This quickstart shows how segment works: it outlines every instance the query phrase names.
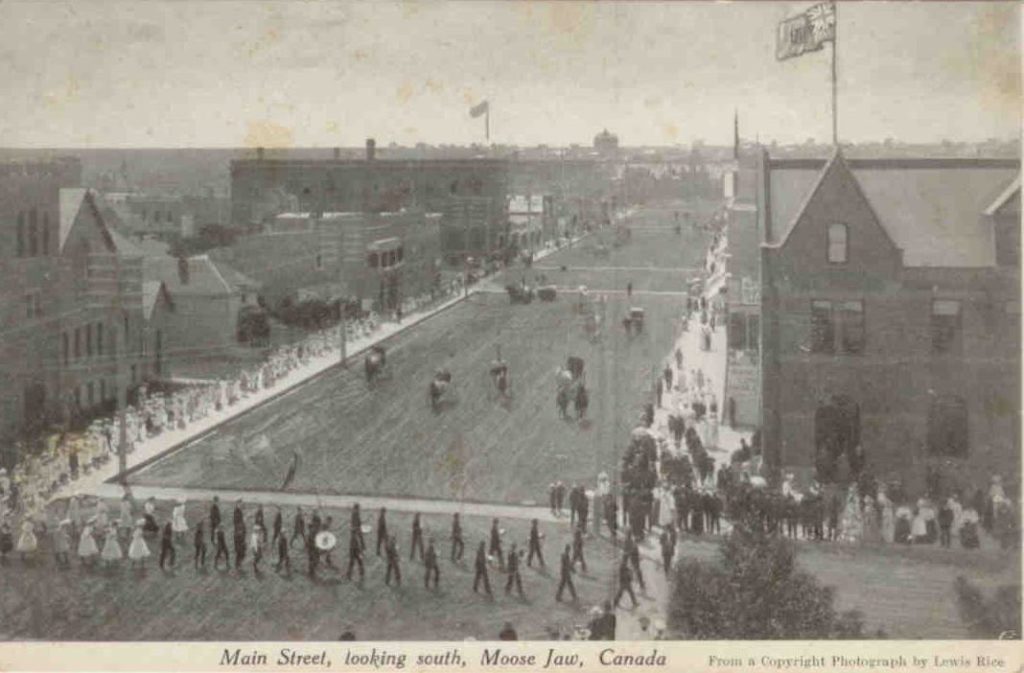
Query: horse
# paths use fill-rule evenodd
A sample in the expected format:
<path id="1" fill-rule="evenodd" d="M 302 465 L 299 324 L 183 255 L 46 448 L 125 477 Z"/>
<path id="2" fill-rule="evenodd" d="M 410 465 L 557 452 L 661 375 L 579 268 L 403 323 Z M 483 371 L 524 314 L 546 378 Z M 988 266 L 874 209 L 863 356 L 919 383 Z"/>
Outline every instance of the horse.
<path id="1" fill-rule="evenodd" d="M 576 394 L 574 400 L 574 404 L 578 421 L 584 419 L 589 403 L 589 395 L 585 386 L 579 384 L 576 388 Z"/>
<path id="2" fill-rule="evenodd" d="M 560 418 L 564 419 L 568 418 L 567 410 L 570 399 L 570 390 L 571 386 L 564 387 L 560 387 L 556 394 L 556 405 L 558 409 Z"/>
<path id="3" fill-rule="evenodd" d="M 450 372 L 446 370 L 439 370 L 435 375 L 428 387 L 428 395 L 432 408 L 435 412 L 439 411 L 442 400 L 451 385 L 452 378 Z"/>
<path id="4" fill-rule="evenodd" d="M 386 363 L 383 349 L 375 348 L 365 357 L 364 363 L 365 375 L 367 383 L 373 383 L 383 372 Z"/>

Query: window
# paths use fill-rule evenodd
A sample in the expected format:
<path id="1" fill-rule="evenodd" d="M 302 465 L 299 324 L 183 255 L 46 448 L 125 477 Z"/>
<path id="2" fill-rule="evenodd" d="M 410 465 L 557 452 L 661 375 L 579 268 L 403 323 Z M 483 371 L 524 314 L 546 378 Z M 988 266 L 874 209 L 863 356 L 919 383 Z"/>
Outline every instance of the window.
<path id="1" fill-rule="evenodd" d="M 833 323 L 831 302 L 814 300 L 811 307 L 811 352 L 818 353 L 834 353 L 834 348 L 835 331 Z"/>
<path id="2" fill-rule="evenodd" d="M 104 327 L 102 323 L 96 323 L 97 354 L 102 356 L 104 351 L 103 336 L 103 329 Z"/>
<path id="3" fill-rule="evenodd" d="M 69 364 L 69 337 L 67 332 L 62 332 L 62 348 L 63 362 L 65 366 Z"/>
<path id="4" fill-rule="evenodd" d="M 48 212 L 43 214 L 42 235 L 42 254 L 49 256 L 50 238 L 50 227 L 49 216 Z"/>
<path id="5" fill-rule="evenodd" d="M 378 268 L 378 255 L 375 251 L 368 254 L 368 263 L 370 268 Z"/>
<path id="6" fill-rule="evenodd" d="M 38 255 L 38 240 L 37 217 L 37 212 L 35 208 L 30 211 L 29 222 L 29 226 L 28 255 L 34 257 Z"/>
<path id="7" fill-rule="evenodd" d="M 87 393 L 86 397 L 88 406 L 92 407 L 95 403 L 94 394 L 94 382 L 87 382 Z"/>
<path id="8" fill-rule="evenodd" d="M 77 360 L 81 355 L 81 343 L 80 328 L 75 328 L 74 333 L 74 358 Z"/>
<path id="9" fill-rule="evenodd" d="M 100 379 L 99 383 L 100 397 L 100 401 L 102 402 L 106 401 L 107 397 L 106 384 L 105 379 Z"/>
<path id="10" fill-rule="evenodd" d="M 323 269 L 323 263 L 322 256 L 321 254 L 317 254 L 315 260 L 315 267 L 318 271 Z"/>
<path id="11" fill-rule="evenodd" d="M 154 211 L 154 222 L 156 223 L 160 223 L 161 219 L 161 213 L 159 210 L 155 210 L 157 211 Z"/>
<path id="12" fill-rule="evenodd" d="M 859 301 L 847 301 L 839 304 L 837 310 L 839 327 L 840 351 L 849 354 L 858 354 L 863 352 L 865 341 L 865 332 L 863 302 Z"/>
<path id="13" fill-rule="evenodd" d="M 131 383 L 134 385 L 137 381 L 137 365 L 133 364 L 131 366 Z"/>
<path id="14" fill-rule="evenodd" d="M 938 396 L 932 398 L 928 419 L 928 433 L 927 440 L 930 455 L 962 458 L 967 456 L 968 450 L 968 413 L 966 405 L 962 398 L 955 396 Z"/>
<path id="15" fill-rule="evenodd" d="M 17 257 L 25 257 L 25 230 L 24 213 L 19 211 L 17 218 Z"/>
<path id="16" fill-rule="evenodd" d="M 846 263 L 848 259 L 848 230 L 846 225 L 842 224 L 830 224 L 828 230 L 828 261 L 831 263 Z"/>
<path id="17" fill-rule="evenodd" d="M 85 328 L 85 349 L 87 358 L 93 356 L 93 341 L 92 336 L 93 332 L 92 328 L 92 324 L 88 324 Z"/>
<path id="18" fill-rule="evenodd" d="M 397 261 L 399 262 L 403 261 L 403 247 L 399 247 L 397 250 Z"/>
<path id="19" fill-rule="evenodd" d="M 953 300 L 934 300 L 932 303 L 931 322 L 932 352 L 938 354 L 959 352 L 960 348 L 961 317 L 960 302 Z"/>

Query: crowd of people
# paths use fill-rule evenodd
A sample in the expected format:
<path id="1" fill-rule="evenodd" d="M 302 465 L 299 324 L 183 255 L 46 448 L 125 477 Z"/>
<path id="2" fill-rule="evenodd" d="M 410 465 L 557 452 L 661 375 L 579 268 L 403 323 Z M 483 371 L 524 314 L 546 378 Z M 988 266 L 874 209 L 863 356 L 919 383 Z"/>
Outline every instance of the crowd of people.
<path id="1" fill-rule="evenodd" d="M 198 421 L 236 405 L 239 401 L 264 389 L 273 388 L 279 380 L 293 371 L 307 366 L 311 361 L 334 355 L 338 352 L 338 329 L 331 327 L 311 333 L 299 342 L 273 348 L 261 364 L 243 369 L 234 377 L 165 386 L 153 391 L 144 383 L 137 388 L 124 412 L 124 436 L 127 453 L 131 453 L 148 440 L 172 431 L 181 431 Z M 41 452 L 18 451 L 22 458 L 11 470 L 0 468 L 0 514 L 37 516 L 49 499 L 71 488 L 80 477 L 115 461 L 122 435 L 121 418 L 115 414 L 110 417 L 97 418 L 80 432 L 67 430 L 53 433 L 46 437 Z M 382 324 L 381 315 L 369 311 L 345 322 L 346 336 L 349 343 L 361 341 L 375 334 Z M 458 276 L 436 292 L 404 299 L 403 306 L 406 312 L 418 311 L 461 292 L 463 281 Z"/>

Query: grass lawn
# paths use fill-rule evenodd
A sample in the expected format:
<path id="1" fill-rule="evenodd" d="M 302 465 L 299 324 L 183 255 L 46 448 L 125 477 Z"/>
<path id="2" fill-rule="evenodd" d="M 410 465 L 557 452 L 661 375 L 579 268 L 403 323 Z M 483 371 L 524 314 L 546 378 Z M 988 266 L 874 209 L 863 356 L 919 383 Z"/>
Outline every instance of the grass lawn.
<path id="1" fill-rule="evenodd" d="M 611 596 L 614 554 L 612 545 L 601 538 L 590 538 L 585 547 L 589 573 L 573 577 L 580 600 L 577 604 L 555 602 L 559 554 L 570 538 L 567 524 L 541 524 L 547 570 L 521 569 L 526 600 L 504 595 L 505 576 L 495 568 L 489 570 L 494 599 L 472 593 L 473 563 L 476 545 L 489 531 L 490 519 L 463 517 L 466 551 L 462 565 L 448 561 L 450 516 L 423 516 L 427 536 L 435 535 L 442 575 L 439 590 L 423 588 L 423 565 L 409 560 L 411 514 L 388 512 L 389 529 L 397 534 L 403 578 L 402 588 L 384 586 L 385 563 L 374 554 L 374 533 L 367 535 L 366 578 L 362 585 L 344 579 L 348 540 L 349 511 L 323 510 L 335 519 L 332 528 L 340 541 L 332 556 L 340 571 L 322 570 L 314 582 L 307 576 L 305 556 L 297 545 L 292 554 L 293 576 L 285 577 L 273 573 L 275 554 L 264 558 L 262 574 L 254 576 L 250 562 L 240 571 L 213 571 L 211 553 L 206 572 L 192 569 L 192 538 L 178 548 L 178 567 L 170 573 L 156 567 L 160 543 L 150 541 L 152 555 L 144 572 L 130 569 L 127 564 L 108 570 L 84 570 L 74 557 L 72 570 L 57 570 L 48 552 L 41 555 L 34 566 L 25 566 L 14 556 L 0 572 L 0 638 L 7 640 L 30 639 L 81 640 L 334 640 L 347 628 L 353 628 L 359 640 L 459 640 L 469 637 L 494 640 L 506 620 L 515 624 L 521 638 L 546 639 L 548 627 L 570 629 L 573 624 L 586 624 L 588 609 Z M 506 550 L 512 541 L 525 550 L 529 524 L 524 520 L 504 520 Z M 208 503 L 189 503 L 189 522 L 207 514 Z M 157 518 L 161 523 L 168 518 L 173 503 L 159 503 Z M 293 510 L 284 510 L 285 530 L 290 535 Z M 363 512 L 364 523 L 375 524 L 377 511 Z M 230 523 L 232 502 L 221 506 L 226 521 Z M 251 526 L 254 508 L 247 508 L 247 525 Z M 266 510 L 268 528 L 272 523 L 273 509 Z M 49 542 L 40 536 L 44 552 Z"/>

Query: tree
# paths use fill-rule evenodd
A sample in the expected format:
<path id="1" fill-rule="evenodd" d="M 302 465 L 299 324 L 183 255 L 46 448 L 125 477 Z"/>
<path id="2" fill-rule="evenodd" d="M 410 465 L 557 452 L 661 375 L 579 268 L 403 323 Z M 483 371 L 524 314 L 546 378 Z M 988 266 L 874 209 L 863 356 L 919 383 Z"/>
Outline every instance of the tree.
<path id="1" fill-rule="evenodd" d="M 798 569 L 792 544 L 782 538 L 755 532 L 743 525 L 738 525 L 720 545 L 720 562 L 714 565 L 704 562 L 692 561 L 679 565 L 674 572 L 668 611 L 669 627 L 676 637 L 683 639 L 788 639 L 863 638 L 863 622 L 859 611 L 850 611 L 836 615 L 832 588 L 820 585 L 814 577 Z"/>
<path id="2" fill-rule="evenodd" d="M 1003 637 L 1021 638 L 1021 585 L 1007 585 L 999 587 L 990 598 L 986 598 L 980 589 L 962 576 L 958 576 L 954 585 L 960 616 L 972 638 L 991 639 Z"/>

